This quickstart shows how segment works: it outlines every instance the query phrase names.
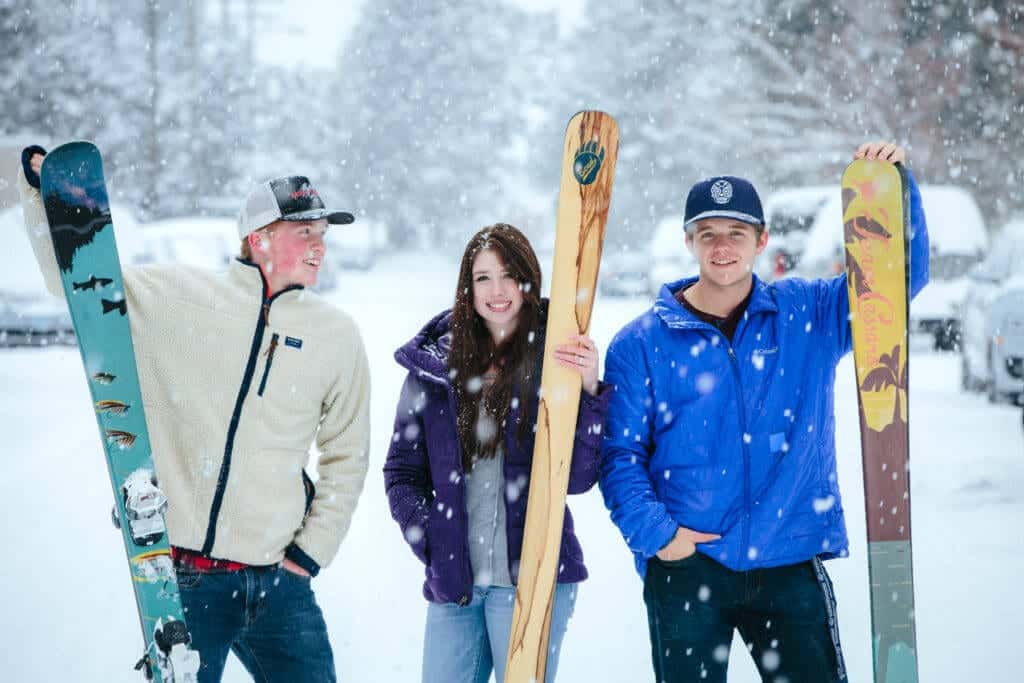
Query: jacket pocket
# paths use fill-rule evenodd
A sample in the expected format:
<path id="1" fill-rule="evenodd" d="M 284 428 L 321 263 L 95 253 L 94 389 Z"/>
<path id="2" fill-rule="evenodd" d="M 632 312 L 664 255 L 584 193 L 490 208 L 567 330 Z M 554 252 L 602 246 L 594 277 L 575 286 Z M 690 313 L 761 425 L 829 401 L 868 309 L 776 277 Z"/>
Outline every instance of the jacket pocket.
<path id="1" fill-rule="evenodd" d="M 682 558 L 674 560 L 664 560 L 655 555 L 652 559 L 663 567 L 670 569 L 679 568 L 699 561 L 701 552 L 695 551 L 691 554 Z"/>
<path id="2" fill-rule="evenodd" d="M 263 375 L 258 390 L 258 396 L 262 397 L 264 393 L 278 343 L 279 337 L 279 333 L 273 333 L 270 344 L 266 352 L 267 358 Z"/>
<path id="3" fill-rule="evenodd" d="M 305 499 L 304 520 L 308 515 L 315 497 L 316 489 L 315 485 L 303 467 L 301 472 L 304 489 Z"/>

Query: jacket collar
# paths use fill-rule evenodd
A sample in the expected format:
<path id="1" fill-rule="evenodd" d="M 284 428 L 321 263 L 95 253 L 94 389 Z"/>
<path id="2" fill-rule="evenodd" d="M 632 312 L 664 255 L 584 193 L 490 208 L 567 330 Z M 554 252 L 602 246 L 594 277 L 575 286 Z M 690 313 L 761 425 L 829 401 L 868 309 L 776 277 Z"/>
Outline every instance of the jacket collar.
<path id="1" fill-rule="evenodd" d="M 408 342 L 395 351 L 394 357 L 398 364 L 426 380 L 446 387 L 450 387 L 449 366 L 449 358 L 451 350 L 452 332 L 451 333 L 452 313 L 449 308 L 435 316 Z M 542 297 L 539 312 L 539 323 L 542 329 L 536 341 L 539 350 L 543 351 L 548 307 L 548 299 Z"/>
<path id="2" fill-rule="evenodd" d="M 230 264 L 228 274 L 229 279 L 246 291 L 258 291 L 262 300 L 267 300 L 267 285 L 260 267 L 255 263 L 237 256 Z M 279 295 L 292 291 L 300 291 L 304 289 L 303 285 L 295 284 L 286 287 L 275 293 L 271 298 L 275 298 Z"/>
<path id="3" fill-rule="evenodd" d="M 690 277 L 663 284 L 653 307 L 653 312 L 668 326 L 675 329 L 706 328 L 711 327 L 695 316 L 674 297 L 677 292 L 697 282 L 700 277 Z M 771 285 L 762 281 L 756 274 L 752 274 L 753 282 L 753 291 L 746 312 L 747 316 L 761 313 L 778 313 L 778 308 Z"/>

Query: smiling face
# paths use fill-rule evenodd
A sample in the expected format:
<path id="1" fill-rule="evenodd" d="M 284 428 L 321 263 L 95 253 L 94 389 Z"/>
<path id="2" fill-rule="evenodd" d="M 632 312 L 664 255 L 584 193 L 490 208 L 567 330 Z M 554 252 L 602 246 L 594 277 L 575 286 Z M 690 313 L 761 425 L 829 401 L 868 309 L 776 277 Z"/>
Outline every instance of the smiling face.
<path id="1" fill-rule="evenodd" d="M 271 294 L 291 285 L 300 285 L 307 287 L 314 286 L 326 252 L 324 236 L 328 227 L 327 220 L 312 221 L 278 221 L 250 235 L 250 244 L 254 262 L 259 265 L 267 281 Z"/>
<path id="2" fill-rule="evenodd" d="M 767 230 L 758 230 L 755 226 L 728 218 L 709 218 L 698 222 L 692 232 L 688 234 L 686 240 L 699 265 L 701 282 L 718 288 L 749 287 L 755 257 L 765 249 L 768 237 Z"/>
<path id="3" fill-rule="evenodd" d="M 514 331 L 519 314 L 523 304 L 523 294 L 520 284 L 515 278 L 495 251 L 491 249 L 483 249 L 474 258 L 472 268 L 472 281 L 473 307 L 475 311 L 483 320 L 496 343 L 500 343 Z"/>

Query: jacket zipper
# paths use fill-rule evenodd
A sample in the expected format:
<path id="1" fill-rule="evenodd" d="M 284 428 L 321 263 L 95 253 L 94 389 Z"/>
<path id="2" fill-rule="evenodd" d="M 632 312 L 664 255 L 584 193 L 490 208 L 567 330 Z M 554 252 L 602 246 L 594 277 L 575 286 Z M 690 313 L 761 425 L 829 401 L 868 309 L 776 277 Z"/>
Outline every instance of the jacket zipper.
<path id="1" fill-rule="evenodd" d="M 216 528 L 230 471 L 234 442 L 244 402 L 250 388 L 255 371 L 258 354 L 266 327 L 269 323 L 269 315 L 270 307 L 274 300 L 283 293 L 297 289 L 302 289 L 301 285 L 286 287 L 268 298 L 266 282 L 261 274 L 262 290 L 261 305 L 246 367 L 235 403 L 226 438 L 224 454 L 209 515 L 207 530 L 201 553 L 205 555 L 210 555 L 216 540 Z"/>
<path id="2" fill-rule="evenodd" d="M 469 556 L 468 543 L 468 515 L 461 531 L 460 537 L 464 539 L 463 548 L 463 585 L 467 587 L 461 596 L 457 604 L 461 607 L 467 606 L 472 601 L 473 591 L 472 569 Z M 447 390 L 448 406 L 457 429 L 457 415 L 454 392 L 450 385 Z M 463 492 L 463 505 L 465 505 L 465 474 L 460 451 L 457 458 L 457 467 Z"/>
<path id="3" fill-rule="evenodd" d="M 279 333 L 273 333 L 269 347 L 265 355 L 267 355 L 267 359 L 263 375 L 258 390 L 258 396 L 263 397 L 267 381 L 274 357 L 275 352 L 278 345 Z"/>
<path id="4" fill-rule="evenodd" d="M 728 353 L 732 367 L 737 390 L 737 407 L 742 432 L 741 440 L 744 464 L 744 494 L 745 512 L 743 522 L 743 546 L 741 550 L 746 549 L 748 561 L 749 559 L 750 523 L 752 514 L 750 496 L 750 484 L 751 470 L 749 446 L 747 442 L 748 428 L 745 410 L 744 397 L 739 366 L 732 344 L 729 341 Z M 745 560 L 741 557 L 741 562 Z"/>

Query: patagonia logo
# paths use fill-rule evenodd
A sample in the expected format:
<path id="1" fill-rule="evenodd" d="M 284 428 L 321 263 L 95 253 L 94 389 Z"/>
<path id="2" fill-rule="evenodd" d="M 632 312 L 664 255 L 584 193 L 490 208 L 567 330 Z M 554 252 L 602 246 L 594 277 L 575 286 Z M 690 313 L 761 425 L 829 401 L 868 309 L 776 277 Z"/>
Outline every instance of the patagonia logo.
<path id="1" fill-rule="evenodd" d="M 600 169 L 605 156 L 605 149 L 599 145 L 598 141 L 592 141 L 584 144 L 575 156 L 573 168 L 574 175 L 577 181 L 582 185 L 588 185 L 594 182 Z"/>
<path id="2" fill-rule="evenodd" d="M 303 348 L 302 347 L 303 341 L 300 339 L 288 336 L 286 336 L 285 341 L 285 345 L 291 347 L 299 349 Z"/>

